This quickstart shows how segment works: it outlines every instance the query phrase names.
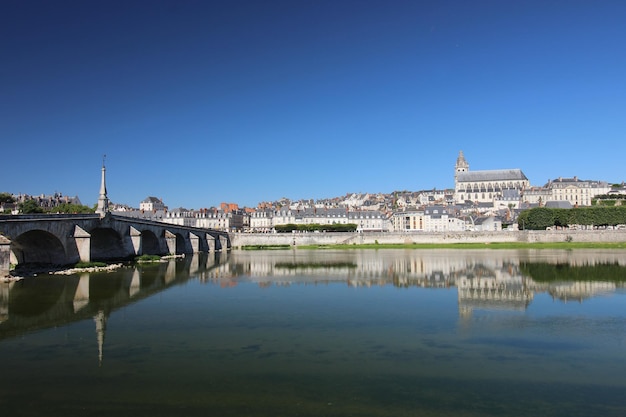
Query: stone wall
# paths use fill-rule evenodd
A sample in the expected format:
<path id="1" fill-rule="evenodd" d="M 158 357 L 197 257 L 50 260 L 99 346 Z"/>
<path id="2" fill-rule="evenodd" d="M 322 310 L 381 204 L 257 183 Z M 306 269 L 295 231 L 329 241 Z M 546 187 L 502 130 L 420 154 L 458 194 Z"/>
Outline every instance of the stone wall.
<path id="1" fill-rule="evenodd" d="M 421 232 L 409 233 L 396 232 L 378 233 L 284 233 L 268 234 L 234 233 L 230 234 L 232 246 L 237 248 L 248 245 L 290 245 L 294 246 L 307 245 L 356 244 L 387 244 L 460 243 L 483 243 L 522 242 L 539 242 L 543 243 L 556 242 L 626 242 L 626 230 L 578 230 L 566 231 L 558 230 L 556 231 L 518 231 L 425 233 Z"/>

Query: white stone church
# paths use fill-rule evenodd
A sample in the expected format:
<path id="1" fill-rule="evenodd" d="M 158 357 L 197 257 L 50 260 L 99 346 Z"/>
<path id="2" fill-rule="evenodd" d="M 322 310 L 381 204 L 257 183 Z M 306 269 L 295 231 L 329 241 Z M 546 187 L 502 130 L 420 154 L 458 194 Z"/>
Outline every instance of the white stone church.
<path id="1" fill-rule="evenodd" d="M 501 202 L 506 205 L 507 201 L 515 203 L 519 202 L 520 196 L 523 190 L 530 187 L 530 182 L 524 173 L 519 169 L 488 170 L 474 171 L 470 171 L 469 164 L 466 160 L 462 151 L 460 151 L 455 166 L 455 201 L 458 203 L 464 203 L 468 202 L 477 203 L 491 203 L 497 207 L 497 202 Z"/>

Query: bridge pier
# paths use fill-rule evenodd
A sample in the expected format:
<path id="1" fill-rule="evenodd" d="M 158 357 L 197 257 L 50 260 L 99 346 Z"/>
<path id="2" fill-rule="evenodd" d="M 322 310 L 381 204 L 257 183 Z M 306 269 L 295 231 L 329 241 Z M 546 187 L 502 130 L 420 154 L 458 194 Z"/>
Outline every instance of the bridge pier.
<path id="1" fill-rule="evenodd" d="M 10 271 L 10 246 L 11 242 L 3 236 L 0 235 L 0 277 L 8 276 Z"/>
<path id="2" fill-rule="evenodd" d="M 192 252 L 193 253 L 199 253 L 200 251 L 200 238 L 196 235 L 192 233 L 189 233 L 189 239 L 191 244 Z"/>
<path id="3" fill-rule="evenodd" d="M 208 253 L 214 253 L 216 250 L 216 245 L 215 238 L 211 235 L 207 233 L 206 235 L 206 239 L 208 248 Z"/>
<path id="4" fill-rule="evenodd" d="M 228 239 L 225 237 L 221 235 L 219 237 L 219 250 L 224 252 L 227 251 L 228 247 Z"/>
<path id="5" fill-rule="evenodd" d="M 96 260 L 126 259 L 145 254 L 156 254 L 154 255 L 226 251 L 230 249 L 230 239 L 226 231 L 188 227 L 106 213 L 104 217 L 90 214 L 70 215 L 34 215 L 0 216 L 0 277 L 9 275 L 11 264 L 36 263 L 45 263 L 67 265 L 78 262 L 90 262 Z"/>
<path id="6" fill-rule="evenodd" d="M 134 252 L 134 256 L 138 256 L 142 254 L 140 253 L 141 249 L 141 232 L 133 226 L 129 226 L 129 231 L 132 247 Z"/>
<path id="7" fill-rule="evenodd" d="M 90 234 L 77 225 L 76 225 L 73 233 L 76 244 L 79 257 L 81 262 L 91 262 L 91 234 Z"/>

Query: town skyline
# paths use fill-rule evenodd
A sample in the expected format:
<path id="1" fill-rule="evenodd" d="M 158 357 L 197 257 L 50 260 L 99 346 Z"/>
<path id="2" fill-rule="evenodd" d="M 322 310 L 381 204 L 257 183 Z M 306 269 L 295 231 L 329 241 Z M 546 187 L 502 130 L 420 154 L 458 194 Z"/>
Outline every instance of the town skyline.
<path id="1" fill-rule="evenodd" d="M 111 206 L 123 206 L 134 209 L 139 209 L 141 202 L 151 198 L 155 198 L 161 201 L 169 210 L 174 209 L 199 210 L 211 208 L 219 208 L 225 204 L 234 204 L 242 208 L 255 208 L 271 207 L 272 204 L 279 203 L 278 206 L 284 206 L 286 201 L 293 203 L 304 202 L 318 204 L 326 204 L 332 207 L 332 200 L 336 203 L 352 196 L 392 196 L 396 194 L 414 194 L 435 192 L 444 193 L 454 193 L 456 187 L 435 187 L 420 189 L 397 189 L 389 191 L 350 191 L 337 195 L 331 196 L 295 198 L 285 195 L 279 198 L 261 200 L 252 205 L 242 204 L 238 201 L 221 201 L 217 203 L 195 207 L 184 205 L 174 206 L 169 204 L 167 196 L 156 193 L 146 192 L 144 197 L 137 201 L 132 202 L 115 200 L 108 195 Z M 97 199 L 92 203 L 88 203 L 79 195 L 71 195 L 65 194 L 61 191 L 32 193 L 31 192 L 15 193 L 0 189 L 0 193 L 36 197 L 57 198 L 64 201 L 78 198 L 83 205 L 90 207 L 95 207 Z M 530 184 L 530 188 L 543 188 L 551 182 L 561 179 L 600 182 L 606 182 L 610 186 L 616 184 L 624 184 L 624 181 L 613 181 L 595 178 L 580 178 L 575 175 L 570 177 L 556 176 L 541 184 Z M 471 172 L 480 171 L 494 172 L 498 169 L 482 169 L 474 170 L 470 169 Z M 106 188 L 110 189 L 107 175 Z M 99 181 L 98 186 L 102 186 Z"/>

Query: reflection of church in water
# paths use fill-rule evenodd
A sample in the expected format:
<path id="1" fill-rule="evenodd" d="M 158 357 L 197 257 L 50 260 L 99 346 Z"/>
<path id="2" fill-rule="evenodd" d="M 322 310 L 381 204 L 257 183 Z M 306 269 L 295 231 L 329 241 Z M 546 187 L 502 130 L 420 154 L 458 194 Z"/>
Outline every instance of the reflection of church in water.
<path id="1" fill-rule="evenodd" d="M 543 282 L 534 280 L 521 265 L 532 260 L 532 256 L 526 260 L 518 253 L 485 250 L 463 251 L 440 249 L 434 250 L 391 251 L 291 251 L 281 254 L 239 253 L 235 256 L 201 260 L 195 257 L 181 262 L 171 262 L 144 269 L 129 268 L 108 276 L 84 274 L 60 280 L 36 280 L 20 282 L 0 283 L 0 340 L 15 337 L 35 329 L 54 327 L 88 319 L 94 322 L 99 364 L 102 365 L 107 321 L 110 312 L 191 279 L 228 288 L 243 283 L 255 283 L 261 287 L 299 285 L 322 285 L 337 283 L 352 287 L 393 286 L 400 288 L 418 287 L 457 291 L 459 315 L 467 318 L 476 310 L 494 310 L 525 311 L 537 293 L 548 293 L 553 299 L 565 302 L 581 302 L 590 297 L 615 291 L 621 281 L 552 281 Z M 570 252 L 553 252 L 548 263 L 556 267 L 567 265 L 573 272 L 589 266 L 608 265 L 622 275 L 625 262 L 618 254 L 606 254 L 590 253 L 587 258 L 579 254 L 572 258 Z M 48 304 L 34 303 L 16 308 L 19 300 L 31 300 L 44 292 L 47 300 L 57 300 Z"/>
<path id="2" fill-rule="evenodd" d="M 316 284 L 334 282 L 345 282 L 348 286 L 363 287 L 390 285 L 398 287 L 448 288 L 457 290 L 459 314 L 466 317 L 476 310 L 496 310 L 525 311 L 532 302 L 536 293 L 547 293 L 554 299 L 566 302 L 582 300 L 617 289 L 615 283 L 593 281 L 537 282 L 521 270 L 519 254 L 506 251 L 477 250 L 473 251 L 460 251 L 452 249 L 416 250 L 397 253 L 381 251 L 371 252 L 356 251 L 348 254 L 318 251 L 312 251 L 304 254 L 296 252 L 289 256 L 281 257 L 273 256 L 264 260 L 256 254 L 245 254 L 237 256 L 236 265 L 237 274 L 220 275 L 224 270 L 214 270 L 214 280 L 218 281 L 226 276 L 240 282 L 242 272 L 246 281 L 252 281 L 264 286 L 278 285 Z M 572 258 L 567 251 L 553 253 L 550 262 L 557 264 L 585 265 L 623 263 L 610 254 L 600 255 L 593 253 Z"/>

